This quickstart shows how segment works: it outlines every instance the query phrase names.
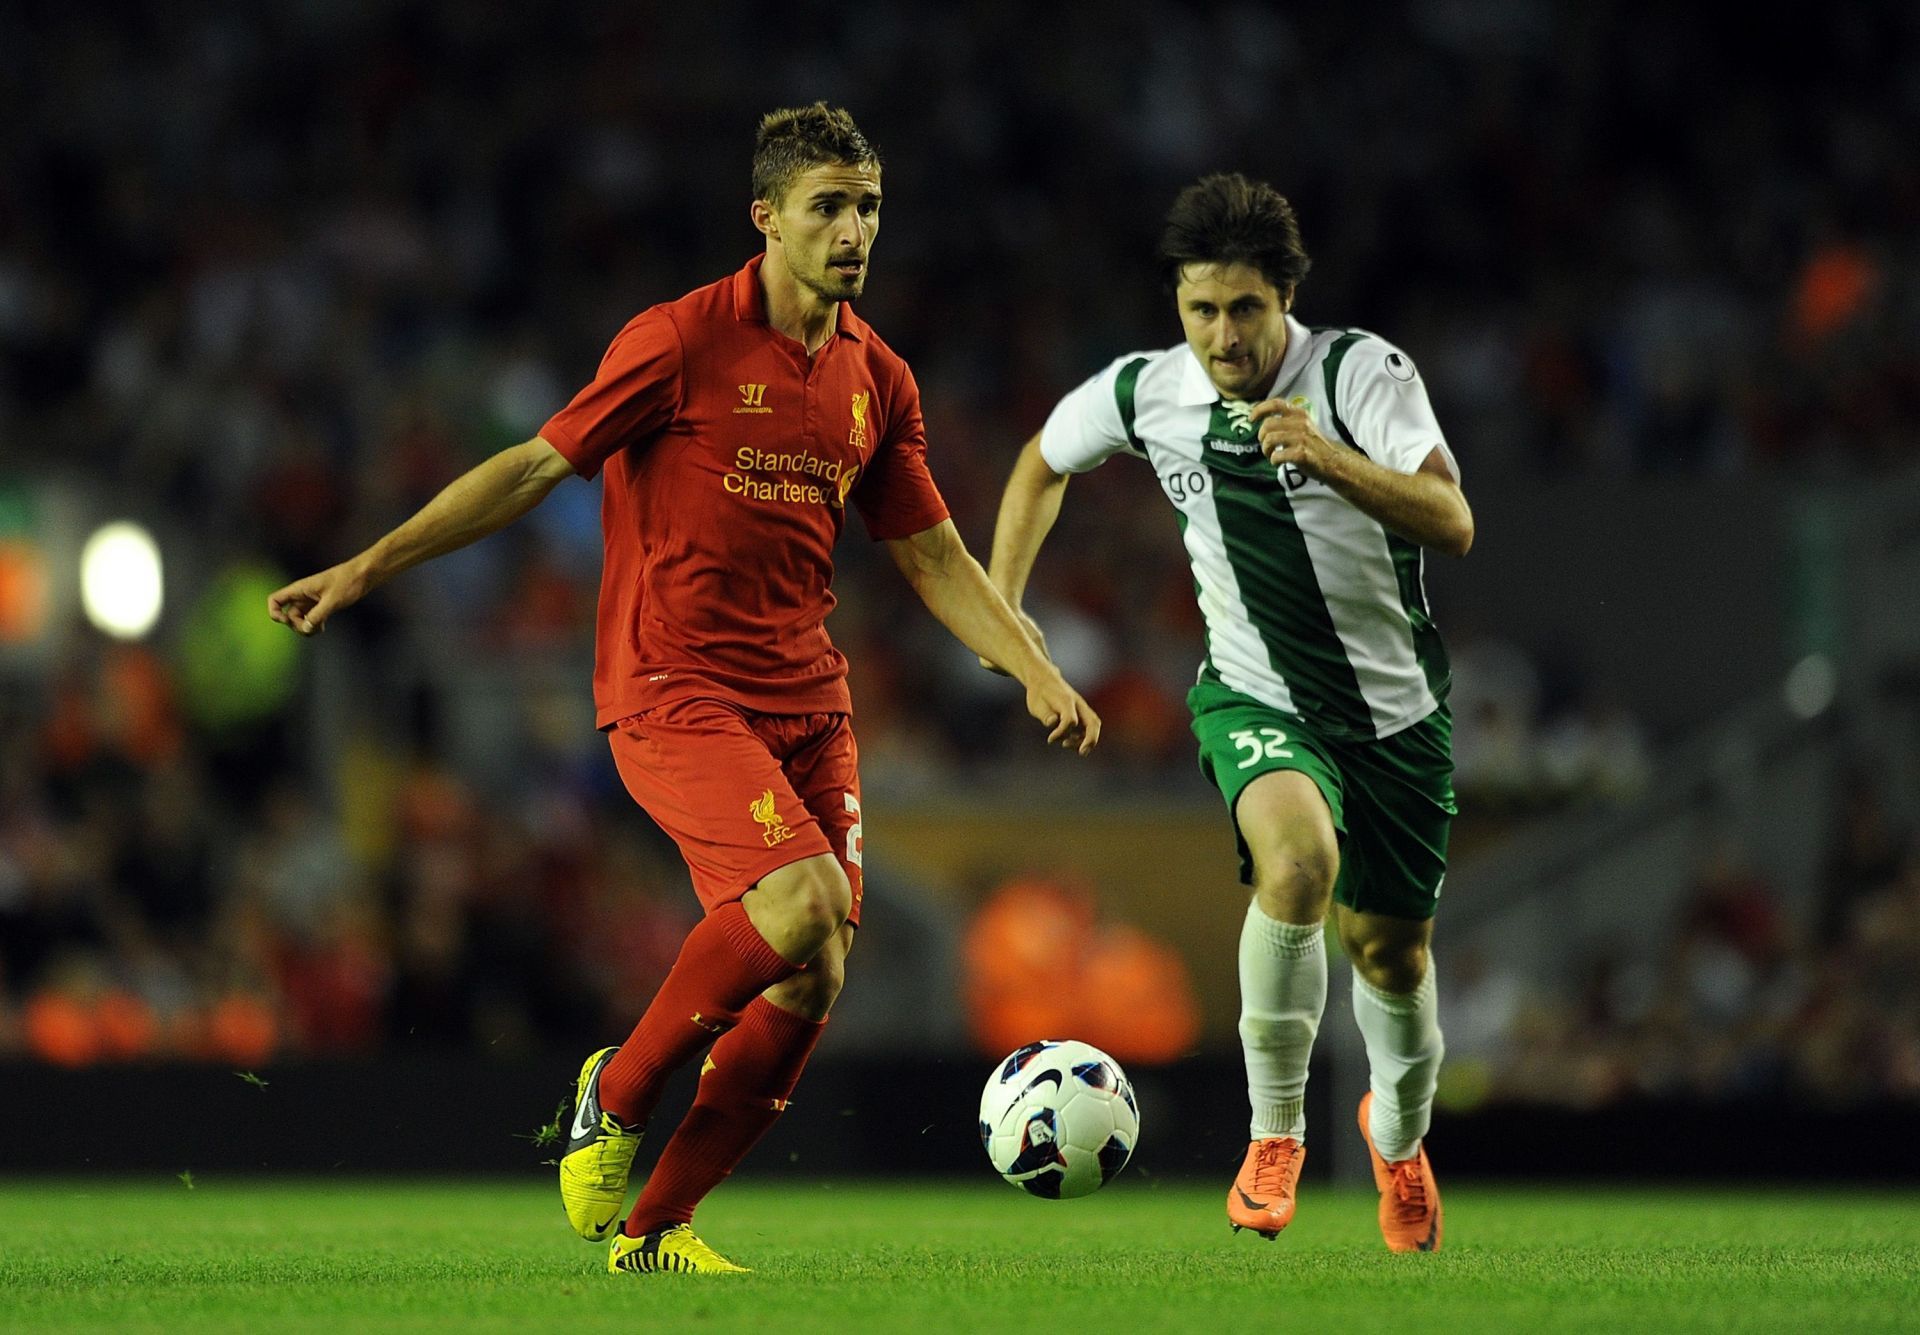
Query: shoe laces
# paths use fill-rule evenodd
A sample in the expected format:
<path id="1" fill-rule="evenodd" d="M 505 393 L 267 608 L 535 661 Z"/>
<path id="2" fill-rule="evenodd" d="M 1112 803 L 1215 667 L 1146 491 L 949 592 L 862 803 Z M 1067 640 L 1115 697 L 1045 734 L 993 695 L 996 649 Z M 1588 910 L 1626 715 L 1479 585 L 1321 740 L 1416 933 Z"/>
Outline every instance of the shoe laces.
<path id="1" fill-rule="evenodd" d="M 690 1260 L 701 1265 L 728 1266 L 732 1264 L 722 1257 L 692 1231 L 690 1224 L 678 1224 L 664 1231 L 662 1235 L 663 1244 L 668 1238 L 674 1239 L 678 1250 Z"/>
<path id="2" fill-rule="evenodd" d="M 583 1173 L 591 1174 L 596 1185 L 601 1189 L 619 1189 L 625 1186 L 642 1133 L 621 1129 L 615 1134 L 606 1123 L 616 1126 L 609 1115 L 603 1124 L 603 1137 L 591 1147 L 595 1152 L 588 1156 L 591 1168 L 583 1168 Z"/>
<path id="3" fill-rule="evenodd" d="M 1284 1190 L 1289 1172 L 1299 1150 L 1298 1142 L 1290 1138 L 1268 1138 L 1260 1141 L 1255 1149 L 1254 1184 L 1257 1190 L 1266 1191 Z"/>
<path id="4" fill-rule="evenodd" d="M 604 1140 L 611 1142 L 629 1142 L 637 1146 L 643 1131 L 635 1128 L 628 1128 L 610 1113 L 602 1112 L 599 1130 Z"/>
<path id="5" fill-rule="evenodd" d="M 1427 1176 L 1421 1170 L 1420 1159 L 1416 1157 L 1389 1165 L 1390 1187 L 1394 1199 L 1396 1213 L 1409 1218 L 1423 1217 L 1429 1208 Z"/>

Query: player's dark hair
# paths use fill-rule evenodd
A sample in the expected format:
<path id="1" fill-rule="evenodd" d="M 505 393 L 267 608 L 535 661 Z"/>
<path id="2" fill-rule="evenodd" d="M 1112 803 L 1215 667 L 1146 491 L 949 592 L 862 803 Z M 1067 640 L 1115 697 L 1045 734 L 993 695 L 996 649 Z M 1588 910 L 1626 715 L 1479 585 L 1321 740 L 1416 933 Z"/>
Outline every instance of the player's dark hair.
<path id="1" fill-rule="evenodd" d="M 1303 245 L 1294 211 L 1288 200 L 1269 185 L 1232 172 L 1206 176 L 1180 193 L 1168 215 L 1157 254 L 1170 289 L 1178 286 L 1184 266 L 1191 264 L 1248 264 L 1257 270 L 1284 295 L 1305 277 L 1311 262 Z"/>
<path id="2" fill-rule="evenodd" d="M 778 207 L 797 176 L 814 167 L 828 165 L 881 168 L 881 157 L 844 108 L 830 108 L 823 100 L 804 108 L 782 108 L 764 115 L 759 125 L 753 159 L 751 184 L 754 198 Z"/>

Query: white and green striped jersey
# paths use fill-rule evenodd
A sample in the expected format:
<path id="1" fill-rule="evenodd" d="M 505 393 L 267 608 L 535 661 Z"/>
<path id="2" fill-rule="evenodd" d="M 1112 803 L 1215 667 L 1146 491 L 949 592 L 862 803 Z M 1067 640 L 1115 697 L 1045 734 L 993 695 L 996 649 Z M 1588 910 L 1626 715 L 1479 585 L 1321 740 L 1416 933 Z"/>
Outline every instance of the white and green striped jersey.
<path id="1" fill-rule="evenodd" d="M 1331 738 L 1363 739 L 1388 737 L 1428 716 L 1446 696 L 1450 669 L 1425 596 L 1421 547 L 1388 531 L 1323 483 L 1266 462 L 1249 419 L 1252 403 L 1222 400 L 1196 355 L 1185 345 L 1123 357 L 1065 396 L 1042 430 L 1041 453 L 1056 474 L 1084 473 L 1120 452 L 1146 458 L 1175 508 L 1206 624 L 1208 653 L 1199 674 L 1300 718 Z M 1321 434 L 1396 472 L 1413 473 L 1436 448 L 1458 479 L 1458 470 L 1410 357 L 1365 330 L 1306 327 L 1288 316 L 1288 344 L 1272 393 L 1308 411 Z"/>

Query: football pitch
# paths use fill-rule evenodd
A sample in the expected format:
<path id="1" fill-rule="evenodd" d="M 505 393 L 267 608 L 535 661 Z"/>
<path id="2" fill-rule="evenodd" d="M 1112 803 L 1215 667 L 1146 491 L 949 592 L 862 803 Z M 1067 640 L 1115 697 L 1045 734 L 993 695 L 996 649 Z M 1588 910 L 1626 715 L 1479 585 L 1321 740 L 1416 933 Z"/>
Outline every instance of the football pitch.
<path id="1" fill-rule="evenodd" d="M 724 1186 L 700 1212 L 702 1235 L 755 1274 L 712 1278 L 606 1274 L 604 1249 L 573 1238 L 547 1185 L 346 1180 L 324 1183 L 244 1179 L 0 1182 L 0 1328 L 265 1331 L 458 1330 L 864 1332 L 1063 1329 L 1132 1331 L 1861 1330 L 1920 1329 L 1920 1196 L 1884 1194 L 1448 1187 L 1446 1250 L 1434 1256 L 1387 1255 L 1374 1226 L 1372 1193 L 1307 1186 L 1295 1224 L 1276 1244 L 1227 1232 L 1217 1189 L 1131 1177 L 1082 1202 L 1038 1202 L 995 1182 L 897 1185 L 788 1181 Z"/>

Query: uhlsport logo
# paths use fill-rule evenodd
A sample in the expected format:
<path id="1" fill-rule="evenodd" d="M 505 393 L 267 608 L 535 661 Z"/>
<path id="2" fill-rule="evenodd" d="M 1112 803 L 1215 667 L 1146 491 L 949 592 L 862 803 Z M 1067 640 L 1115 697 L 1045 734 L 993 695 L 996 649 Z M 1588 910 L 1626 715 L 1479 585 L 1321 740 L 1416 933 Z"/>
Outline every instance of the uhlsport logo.
<path id="1" fill-rule="evenodd" d="M 772 847 L 789 840 L 794 834 L 777 810 L 775 795 L 768 788 L 761 796 L 750 803 L 749 812 L 753 819 L 762 825 L 765 844 Z"/>
<path id="2" fill-rule="evenodd" d="M 1238 400 L 1224 400 L 1214 405 L 1202 443 L 1203 451 L 1236 459 L 1251 459 L 1263 453 L 1258 437 L 1258 427 L 1252 417 L 1255 402 Z M 1289 406 L 1311 415 L 1312 402 L 1306 395 L 1295 395 L 1287 400 Z"/>
<path id="3" fill-rule="evenodd" d="M 764 404 L 764 397 L 768 386 L 764 384 L 750 384 L 737 385 L 742 403 L 733 410 L 735 414 L 767 414 L 773 412 L 772 408 Z"/>
<path id="4" fill-rule="evenodd" d="M 851 404 L 852 424 L 848 442 L 863 455 L 868 446 L 867 419 L 866 415 L 869 403 L 869 394 L 866 390 L 852 394 Z"/>
<path id="5" fill-rule="evenodd" d="M 1215 405 L 1211 413 L 1207 430 L 1202 439 L 1202 450 L 1231 457 L 1259 455 L 1260 449 L 1251 415 L 1254 405 L 1251 401 L 1224 400 Z"/>

